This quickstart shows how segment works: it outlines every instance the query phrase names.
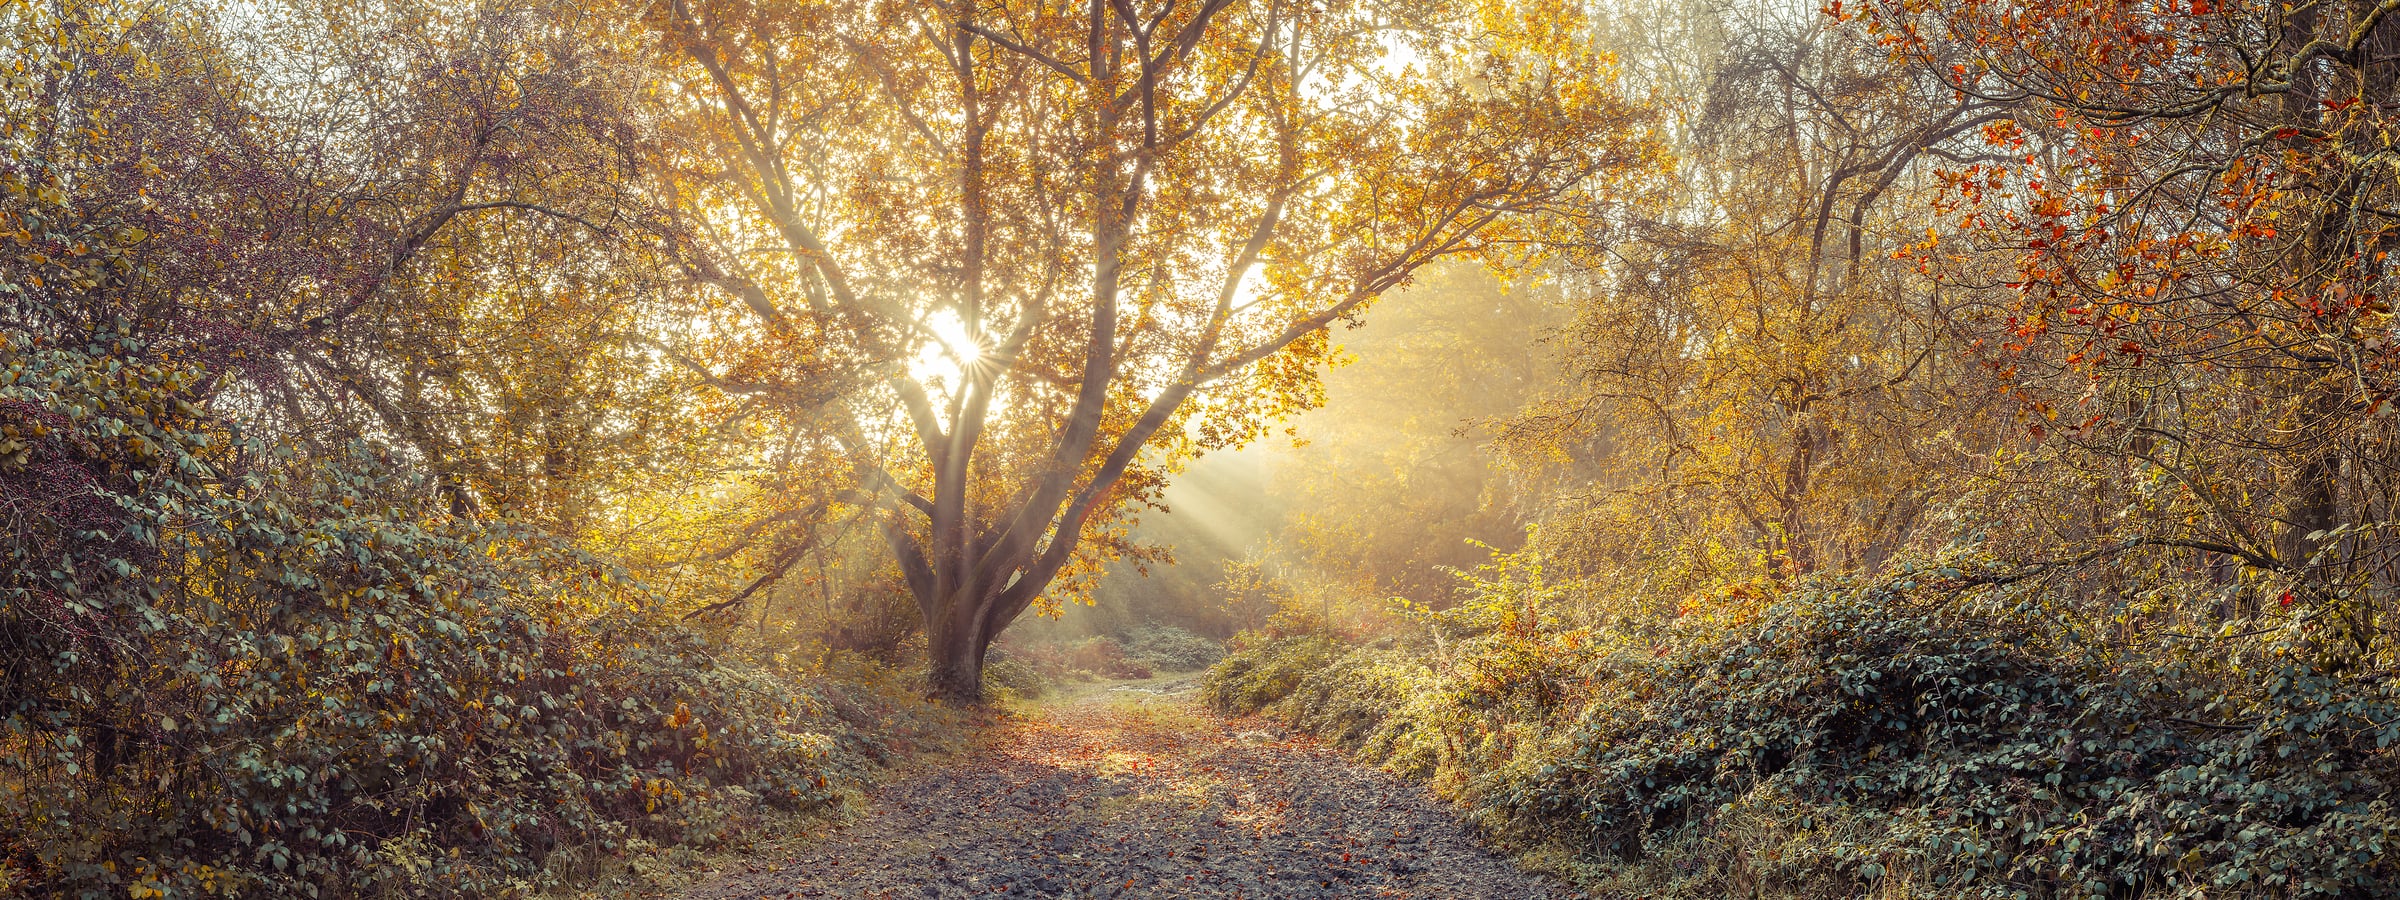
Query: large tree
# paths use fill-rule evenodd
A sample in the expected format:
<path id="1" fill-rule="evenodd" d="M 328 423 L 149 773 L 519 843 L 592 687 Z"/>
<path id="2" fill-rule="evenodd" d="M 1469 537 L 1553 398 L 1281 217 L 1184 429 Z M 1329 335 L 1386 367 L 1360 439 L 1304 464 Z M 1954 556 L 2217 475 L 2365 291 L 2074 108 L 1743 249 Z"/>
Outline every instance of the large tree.
<path id="1" fill-rule="evenodd" d="M 1318 397 L 1313 372 L 1336 351 L 1329 332 L 1435 259 L 1503 253 L 1543 228 L 1575 229 L 1595 186 L 1652 169 L 1640 112 L 1613 93 L 1609 59 L 1583 45 L 1581 20 L 1559 5 L 1250 0 L 1039 2 L 789 2 L 670 0 L 638 10 L 658 39 L 662 87 L 681 101 L 658 146 L 659 190 L 690 273 L 730 299 L 703 330 L 662 344 L 726 390 L 772 402 L 827 367 L 857 374 L 859 388 L 837 404 L 783 403 L 814 437 L 841 446 L 860 473 L 851 500 L 875 511 L 927 625 L 935 695 L 978 701 L 985 646 L 1060 579 L 1121 548 L 1112 530 L 1193 453 L 1237 444 Z"/>

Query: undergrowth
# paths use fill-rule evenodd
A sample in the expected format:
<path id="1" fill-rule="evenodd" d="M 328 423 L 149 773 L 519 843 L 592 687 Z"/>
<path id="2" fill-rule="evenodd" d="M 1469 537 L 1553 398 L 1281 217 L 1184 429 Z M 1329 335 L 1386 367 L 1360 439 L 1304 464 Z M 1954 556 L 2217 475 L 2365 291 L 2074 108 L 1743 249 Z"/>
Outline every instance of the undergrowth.
<path id="1" fill-rule="evenodd" d="M 1967 590 L 1964 572 L 1805 582 L 1733 623 L 1642 629 L 1586 622 L 1537 590 L 1488 581 L 1479 600 L 1445 613 L 1412 612 L 1413 633 L 1367 645 L 1302 624 L 1249 632 L 1207 677 L 1203 698 L 1221 711 L 1273 715 L 1393 771 L 1425 779 L 1531 861 L 1568 872 L 1603 897 L 1921 897 L 1925 898 L 2384 897 L 2400 895 L 2400 821 L 2392 806 L 2400 775 L 2400 695 L 2387 678 L 2328 667 L 2295 638 L 2235 652 L 2220 643 L 2151 644 L 2135 652 L 2094 639 L 2048 607 L 2039 588 Z"/>
<path id="2" fill-rule="evenodd" d="M 992 650 L 985 673 L 986 681 L 1016 697 L 1037 697 L 1056 685 L 1105 679 L 1146 679 L 1163 672 L 1189 672 L 1204 669 L 1224 656 L 1222 645 L 1185 629 L 1161 625 L 1146 625 L 1133 630 L 1125 639 L 1105 634 L 1066 642 L 1003 638 Z"/>
<path id="3" fill-rule="evenodd" d="M 661 612 L 624 572 L 530 528 L 451 515 L 432 486 L 363 444 L 347 459 L 302 464 L 209 413 L 209 385 L 196 371 L 146 359 L 139 344 L 103 336 L 89 346 L 0 345 L 0 497 L 8 565 L 0 573 L 0 893 L 63 897 L 497 897 L 551 890 L 649 846 L 710 846 L 752 809 L 819 809 L 937 724 L 922 705 L 823 660 L 768 662 L 734 658 Z"/>

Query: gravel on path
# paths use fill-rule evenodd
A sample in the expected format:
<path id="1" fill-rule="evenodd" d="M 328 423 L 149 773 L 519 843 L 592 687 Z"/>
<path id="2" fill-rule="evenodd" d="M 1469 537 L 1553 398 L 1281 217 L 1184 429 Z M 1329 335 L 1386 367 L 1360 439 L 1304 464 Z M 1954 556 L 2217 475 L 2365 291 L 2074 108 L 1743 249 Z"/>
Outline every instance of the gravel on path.
<path id="1" fill-rule="evenodd" d="M 1487 848 L 1445 806 L 1414 785 L 1346 761 L 1340 754 L 1256 720 L 1225 720 L 1199 708 L 1188 680 L 1154 689 L 1118 688 L 1046 705 L 997 727 L 985 753 L 883 786 L 871 795 L 866 814 L 826 836 L 745 866 L 748 870 L 686 892 L 682 900 L 758 900 L 788 898 L 1255 898 L 1259 900 L 1378 897 L 1543 900 L 1581 896 L 1558 882 L 1524 872 Z"/>

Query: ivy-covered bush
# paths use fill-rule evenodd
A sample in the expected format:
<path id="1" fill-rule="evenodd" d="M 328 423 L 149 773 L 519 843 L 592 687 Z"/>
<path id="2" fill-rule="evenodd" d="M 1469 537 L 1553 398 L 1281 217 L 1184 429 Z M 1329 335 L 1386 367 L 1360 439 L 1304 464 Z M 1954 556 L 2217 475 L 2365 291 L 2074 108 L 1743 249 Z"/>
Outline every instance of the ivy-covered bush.
<path id="1" fill-rule="evenodd" d="M 1233 652 L 1207 672 L 1200 689 L 1202 700 L 1213 708 L 1236 715 L 1250 715 L 1293 695 L 1306 681 L 1343 656 L 1348 647 L 1336 638 L 1324 635 L 1296 635 L 1237 641 Z"/>
<path id="2" fill-rule="evenodd" d="M 1052 687 L 1050 680 L 1029 664 L 1001 651 L 987 658 L 984 676 L 987 686 L 1004 699 L 1019 700 L 1037 699 L 1048 693 Z"/>
<path id="3" fill-rule="evenodd" d="M 1643 634 L 1547 618 L 1538 604 L 1485 602 L 1425 617 L 1430 646 L 1347 648 L 1303 634 L 1238 652 L 1212 672 L 1205 697 L 1232 713 L 1264 709 L 1399 771 L 1430 778 L 1490 831 L 1567 862 L 1604 897 L 2382 897 L 2399 895 L 2400 690 L 2375 673 L 2326 671 L 2295 646 L 2236 656 L 2211 643 L 2155 645 L 2135 654 L 2088 637 L 2045 609 L 2038 591 L 1937 591 L 1906 575 L 1877 583 L 1809 582 L 1727 629 Z"/>
<path id="4" fill-rule="evenodd" d="M 555 880 L 554 861 L 604 855 L 632 840 L 705 840 L 716 811 L 757 803 L 799 808 L 827 800 L 832 755 L 858 753 L 829 736 L 841 712 L 784 678 L 713 657 L 704 642 L 644 609 L 642 592 L 609 566 L 529 530 L 451 517 L 428 485 L 364 449 L 336 463 L 302 461 L 251 440 L 208 411 L 210 393 L 200 373 L 106 336 L 83 346 L 50 346 L 11 336 L 0 354 L 0 704 L 0 883 L 46 897 L 493 896 L 525 892 Z"/>

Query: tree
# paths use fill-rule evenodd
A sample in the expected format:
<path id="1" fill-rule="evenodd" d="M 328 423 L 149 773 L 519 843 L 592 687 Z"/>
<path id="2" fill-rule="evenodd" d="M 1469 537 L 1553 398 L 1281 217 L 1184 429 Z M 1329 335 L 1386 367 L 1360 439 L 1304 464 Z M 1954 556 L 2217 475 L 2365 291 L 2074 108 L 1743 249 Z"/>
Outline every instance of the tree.
<path id="1" fill-rule="evenodd" d="M 323 453 L 361 437 L 401 448 L 442 481 L 461 514 L 495 506 L 572 531 L 602 475 L 643 468 L 690 379 L 659 377 L 632 335 L 652 324 L 683 280 L 634 243 L 641 207 L 619 191 L 627 112 L 611 47 L 556 25 L 574 20 L 566 5 L 545 0 L 464 6 L 421 0 L 362 10 L 349 3 L 279 2 L 157 10 L 101 0 L 11 6 L 8 27 L 28 44 L 15 50 L 0 176 L 13 191 L 0 205 L 0 223 L 37 264 L 12 272 L 0 297 L 0 320 L 17 331 L 57 338 L 123 326 L 156 354 L 198 361 L 237 379 L 259 408 L 256 425 Z M 16 214 L 37 195 L 45 209 Z"/>
<path id="2" fill-rule="evenodd" d="M 1695 110 L 1675 131 L 1680 173 L 1673 195 L 1625 229 L 1627 239 L 1567 270 L 1563 282 L 1574 319 L 1556 337 L 1571 384 L 1513 418 L 1503 445 L 1558 500 L 1539 548 L 1559 567 L 1670 611 L 1684 600 L 1786 584 L 1813 571 L 1872 571 L 1916 536 L 1947 483 L 1939 476 L 1987 446 L 1970 402 L 1960 403 L 1956 349 L 1913 266 L 1889 259 L 1927 212 L 1927 163 L 1997 116 L 1994 104 L 1951 97 L 1938 83 L 1888 61 L 1880 48 L 1819 20 L 1671 2 L 1654 5 L 1632 28 L 1659 50 L 1635 63 L 1648 89 Z"/>
<path id="3" fill-rule="evenodd" d="M 1358 319 L 1377 298 L 1438 258 L 1500 256 L 1589 208 L 1592 191 L 1651 166 L 1640 112 L 1612 93 L 1610 61 L 1575 40 L 1577 17 L 1554 5 L 1253 2 L 758 3 L 753 0 L 673 0 L 640 8 L 657 40 L 661 84 L 680 98 L 653 167 L 687 271 L 734 302 L 674 355 L 726 391 L 773 398 L 804 382 L 783 373 L 836 362 L 855 366 L 863 386 L 838 405 L 786 404 L 791 421 L 842 447 L 860 472 L 850 501 L 874 508 L 928 628 L 933 694 L 977 702 L 985 647 L 1054 585 L 1127 548 L 1112 529 L 1126 510 L 1155 501 L 1166 476 L 1195 453 L 1242 444 L 1276 417 L 1317 402 L 1313 371 L 1333 352 L 1326 328 Z"/>
<path id="4" fill-rule="evenodd" d="M 2399 248 L 2400 4 L 2366 1 L 2322 3 L 1957 0 L 1930 4 L 1868 3 L 1868 23 L 1901 58 L 1946 81 L 1955 94 L 2008 105 L 2013 117 L 1984 129 L 1985 156 L 1944 172 L 1958 247 L 1917 249 L 1928 269 L 1958 287 L 1983 356 L 2053 441 L 2119 466 L 2121 480 L 2169 497 L 2110 541 L 2181 547 L 2239 571 L 2284 606 L 2324 607 L 2352 653 L 2368 651 L 2377 632 L 2375 597 L 2388 595 L 2400 549 L 2386 534 L 2395 507 L 2386 408 L 2399 389 L 2391 323 L 2392 251 Z"/>
<path id="5" fill-rule="evenodd" d="M 1514 549 L 1535 506 L 1510 477 L 1493 445 L 1493 425 L 1555 386 L 1556 360 L 1548 353 L 1530 352 L 1561 316 L 1555 287 L 1528 277 L 1511 286 L 1478 269 L 1447 265 L 1426 274 L 1394 301 L 1400 305 L 1345 337 L 1344 351 L 1356 360 L 1325 375 L 1326 406 L 1293 420 L 1294 446 L 1260 448 L 1269 474 L 1256 502 L 1285 504 L 1278 524 L 1261 535 L 1259 548 L 1298 589 L 1382 606 L 1390 596 L 1445 608 L 1459 591 L 1458 571 L 1489 561 L 1488 547 Z"/>

